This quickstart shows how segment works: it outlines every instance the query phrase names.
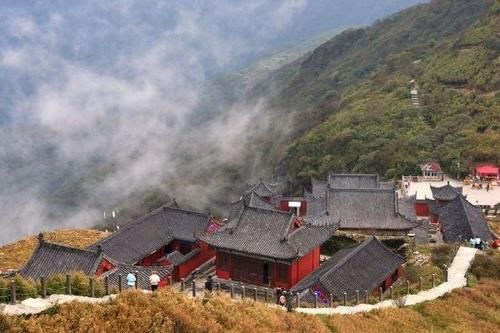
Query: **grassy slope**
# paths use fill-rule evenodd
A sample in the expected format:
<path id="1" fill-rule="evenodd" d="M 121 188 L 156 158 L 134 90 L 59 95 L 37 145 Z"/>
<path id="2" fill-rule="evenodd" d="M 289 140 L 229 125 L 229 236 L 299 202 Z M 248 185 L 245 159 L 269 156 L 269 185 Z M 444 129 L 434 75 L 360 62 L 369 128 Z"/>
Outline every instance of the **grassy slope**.
<path id="1" fill-rule="evenodd" d="M 37 244 L 36 236 L 32 236 L 17 242 L 0 247 L 0 271 L 10 269 L 17 269 L 21 268 L 31 255 Z M 64 244 L 80 248 L 84 248 L 100 239 L 105 237 L 106 233 L 97 230 L 79 229 L 72 229 L 70 230 L 61 230 L 45 233 L 44 236 L 47 241 Z"/>
<path id="2" fill-rule="evenodd" d="M 306 112 L 301 112 L 297 132 L 303 136 L 289 147 L 285 160 L 291 176 L 303 181 L 311 175 L 322 176 L 330 169 L 338 171 L 375 172 L 391 177 L 404 173 L 415 173 L 418 163 L 428 158 L 437 159 L 451 172 L 459 159 L 464 164 L 475 161 L 500 160 L 500 70 L 498 55 L 500 48 L 500 1 L 466 0 L 436 0 L 393 16 L 369 28 L 347 31 L 316 49 L 311 56 L 302 63 L 300 69 L 278 97 L 284 103 Z M 409 82 L 415 78 L 420 86 L 421 108 L 413 108 L 409 101 Z"/>
<path id="3" fill-rule="evenodd" d="M 464 288 L 435 301 L 408 308 L 380 310 L 368 313 L 345 316 L 319 317 L 296 314 L 288 314 L 282 311 L 270 309 L 261 304 L 255 304 L 250 301 L 243 303 L 235 303 L 226 297 L 213 297 L 208 300 L 193 300 L 177 292 L 165 290 L 153 297 L 141 293 L 127 292 L 108 305 L 92 305 L 75 303 L 60 306 L 46 314 L 25 318 L 0 317 L 0 331 L 5 332 L 178 332 L 361 332 L 494 332 L 500 325 L 500 281 L 485 280 L 475 288 Z"/>

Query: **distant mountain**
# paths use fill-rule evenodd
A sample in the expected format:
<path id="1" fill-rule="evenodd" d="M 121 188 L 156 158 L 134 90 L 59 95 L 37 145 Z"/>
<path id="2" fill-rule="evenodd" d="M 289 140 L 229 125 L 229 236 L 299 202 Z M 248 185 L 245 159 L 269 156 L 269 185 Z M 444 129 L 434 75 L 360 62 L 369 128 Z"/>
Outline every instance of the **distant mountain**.
<path id="1" fill-rule="evenodd" d="M 288 119 L 287 126 L 292 123 L 287 151 L 279 150 L 271 162 L 281 174 L 289 175 L 299 185 L 307 182 L 310 176 L 323 177 L 330 170 L 341 172 L 376 172 L 388 178 L 417 173 L 419 163 L 429 159 L 438 160 L 450 174 L 467 172 L 467 167 L 476 162 L 490 161 L 498 163 L 500 159 L 500 69 L 497 62 L 500 49 L 500 2 L 477 0 L 435 0 L 428 4 L 420 5 L 389 17 L 367 28 L 347 30 L 318 47 L 308 56 L 275 73 L 279 88 L 274 90 L 273 104 L 278 119 Z M 418 91 L 412 103 L 411 89 Z M 275 83 L 265 82 L 261 86 L 266 87 Z"/>
<path id="2" fill-rule="evenodd" d="M 267 78 L 279 69 L 305 54 L 341 28 L 368 24 L 385 15 L 420 1 L 414 0 L 370 1 L 366 0 L 272 1 L 215 0 L 211 1 L 109 0 L 64 1 L 8 0 L 0 2 L 0 209 L 3 213 L 0 224 L 8 233 L 0 233 L 0 243 L 19 236 L 58 226 L 81 226 L 103 221 L 104 210 L 119 207 L 122 220 L 137 216 L 174 195 L 184 204 L 200 209 L 207 209 L 229 199 L 228 189 L 236 183 L 270 173 L 260 165 L 270 151 L 259 147 L 269 142 L 280 142 L 282 135 L 278 131 L 268 134 L 273 122 L 265 117 L 272 114 L 264 101 L 270 86 L 261 89 L 259 82 L 276 82 Z M 218 83 L 229 77 L 233 77 L 234 87 Z M 207 85 L 213 85 L 215 89 L 204 90 Z"/>

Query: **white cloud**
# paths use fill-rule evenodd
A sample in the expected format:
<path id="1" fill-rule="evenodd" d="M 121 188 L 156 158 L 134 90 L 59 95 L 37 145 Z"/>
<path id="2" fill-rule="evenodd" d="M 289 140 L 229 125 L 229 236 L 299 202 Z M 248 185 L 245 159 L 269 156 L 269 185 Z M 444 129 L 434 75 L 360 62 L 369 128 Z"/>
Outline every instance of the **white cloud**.
<path id="1" fill-rule="evenodd" d="M 104 2 L 96 0 L 78 8 L 82 12 L 71 12 L 70 8 L 54 12 L 46 19 L 36 24 L 27 13 L 11 12 L 10 36 L 24 40 L 2 53 L 1 66 L 15 70 L 20 77 L 29 77 L 34 91 L 16 100 L 13 117 L 27 121 L 37 130 L 32 141 L 20 143 L 26 132 L 12 132 L 12 141 L 0 155 L 7 156 L 4 160 L 22 160 L 22 169 L 0 164 L 0 178 L 4 178 L 14 170 L 19 178 L 21 174 L 30 182 L 6 182 L 0 188 L 0 210 L 8 209 L 9 213 L 0 218 L 2 229 L 16 221 L 22 222 L 7 235 L 0 235 L 0 243 L 26 233 L 34 233 L 48 226 L 77 225 L 94 222 L 97 215 L 96 202 L 116 200 L 133 192 L 143 190 L 166 181 L 173 186 L 169 189 L 179 197 L 206 204 L 221 178 L 203 173 L 215 165 L 229 163 L 239 164 L 251 151 L 247 144 L 256 133 L 270 131 L 265 114 L 265 101 L 254 105 L 238 104 L 221 117 L 195 130 L 188 124 L 199 108 L 200 93 L 208 66 L 223 67 L 266 43 L 274 32 L 284 29 L 291 19 L 304 5 L 304 1 L 281 1 L 267 12 L 262 8 L 270 6 L 264 1 L 250 2 L 214 1 L 209 4 L 201 2 L 186 3 L 175 7 L 164 1 L 150 2 L 173 16 L 171 24 L 162 25 L 162 31 L 154 30 L 156 25 L 143 20 L 140 10 L 148 10 L 142 1 Z M 96 160 L 105 165 L 113 165 L 113 173 L 92 186 L 89 195 L 63 220 L 53 221 L 49 214 L 55 206 L 45 200 L 48 181 L 64 182 L 57 177 L 74 176 L 50 174 L 60 169 L 89 173 L 87 166 Z M 34 158 L 44 150 L 55 151 L 56 161 Z M 206 179 L 201 182 L 179 177 L 187 176 Z M 161 19 L 162 15 L 147 14 L 146 18 Z M 86 25 L 90 22 L 97 24 L 97 29 Z M 251 169 L 252 165 L 241 166 Z"/>

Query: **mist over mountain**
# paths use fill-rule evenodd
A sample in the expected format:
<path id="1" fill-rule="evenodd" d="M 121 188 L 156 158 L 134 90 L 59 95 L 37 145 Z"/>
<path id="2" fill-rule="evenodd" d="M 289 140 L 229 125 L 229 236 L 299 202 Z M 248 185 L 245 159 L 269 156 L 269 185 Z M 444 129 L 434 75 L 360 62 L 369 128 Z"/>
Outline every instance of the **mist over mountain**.
<path id="1" fill-rule="evenodd" d="M 203 118 L 200 112 L 218 107 L 217 99 L 210 100 L 211 106 L 202 97 L 209 82 L 224 74 L 239 70 L 291 43 L 347 27 L 367 24 L 389 13 L 418 2 L 414 0 L 359 1 L 312 1 L 300 0 L 278 1 L 165 1 L 155 0 L 21 1 L 7 0 L 0 3 L 0 206 L 2 212 L 0 244 L 47 228 L 93 224 L 102 220 L 103 212 L 125 201 L 140 206 L 146 200 L 153 206 L 160 201 L 173 196 L 195 208 L 206 209 L 221 199 L 227 189 L 244 180 L 267 175 L 259 164 L 268 151 L 260 149 L 266 140 L 279 145 L 282 136 L 290 127 L 286 121 L 274 119 L 264 95 L 249 101 L 245 99 L 223 103 L 225 111 L 193 127 L 192 119 Z"/>

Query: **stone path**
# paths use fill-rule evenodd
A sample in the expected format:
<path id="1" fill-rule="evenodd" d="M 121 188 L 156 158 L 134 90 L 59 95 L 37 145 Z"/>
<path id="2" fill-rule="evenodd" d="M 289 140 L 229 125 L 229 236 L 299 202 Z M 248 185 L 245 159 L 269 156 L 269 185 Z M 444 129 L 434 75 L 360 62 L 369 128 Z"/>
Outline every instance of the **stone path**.
<path id="1" fill-rule="evenodd" d="M 14 305 L 3 305 L 3 310 L 0 304 L 0 312 L 9 315 L 15 315 L 36 314 L 46 310 L 56 305 L 70 302 L 74 301 L 86 303 L 104 303 L 117 296 L 116 295 L 108 296 L 100 298 L 96 298 L 80 296 L 62 295 L 52 295 L 44 299 L 40 298 L 33 298 L 27 299 L 18 304 Z"/>
<path id="2" fill-rule="evenodd" d="M 465 247 L 460 247 L 455 258 L 448 271 L 449 278 L 448 281 L 443 283 L 436 287 L 419 293 L 415 295 L 410 295 L 406 297 L 405 305 L 413 305 L 438 298 L 451 291 L 454 289 L 466 286 L 467 281 L 465 275 L 471 264 L 477 251 L 477 249 Z M 318 315 L 351 314 L 362 312 L 366 312 L 377 309 L 396 307 L 396 306 L 392 300 L 387 300 L 373 305 L 367 304 L 362 304 L 354 306 L 341 306 L 333 308 L 296 308 L 295 310 L 299 312 Z"/>

